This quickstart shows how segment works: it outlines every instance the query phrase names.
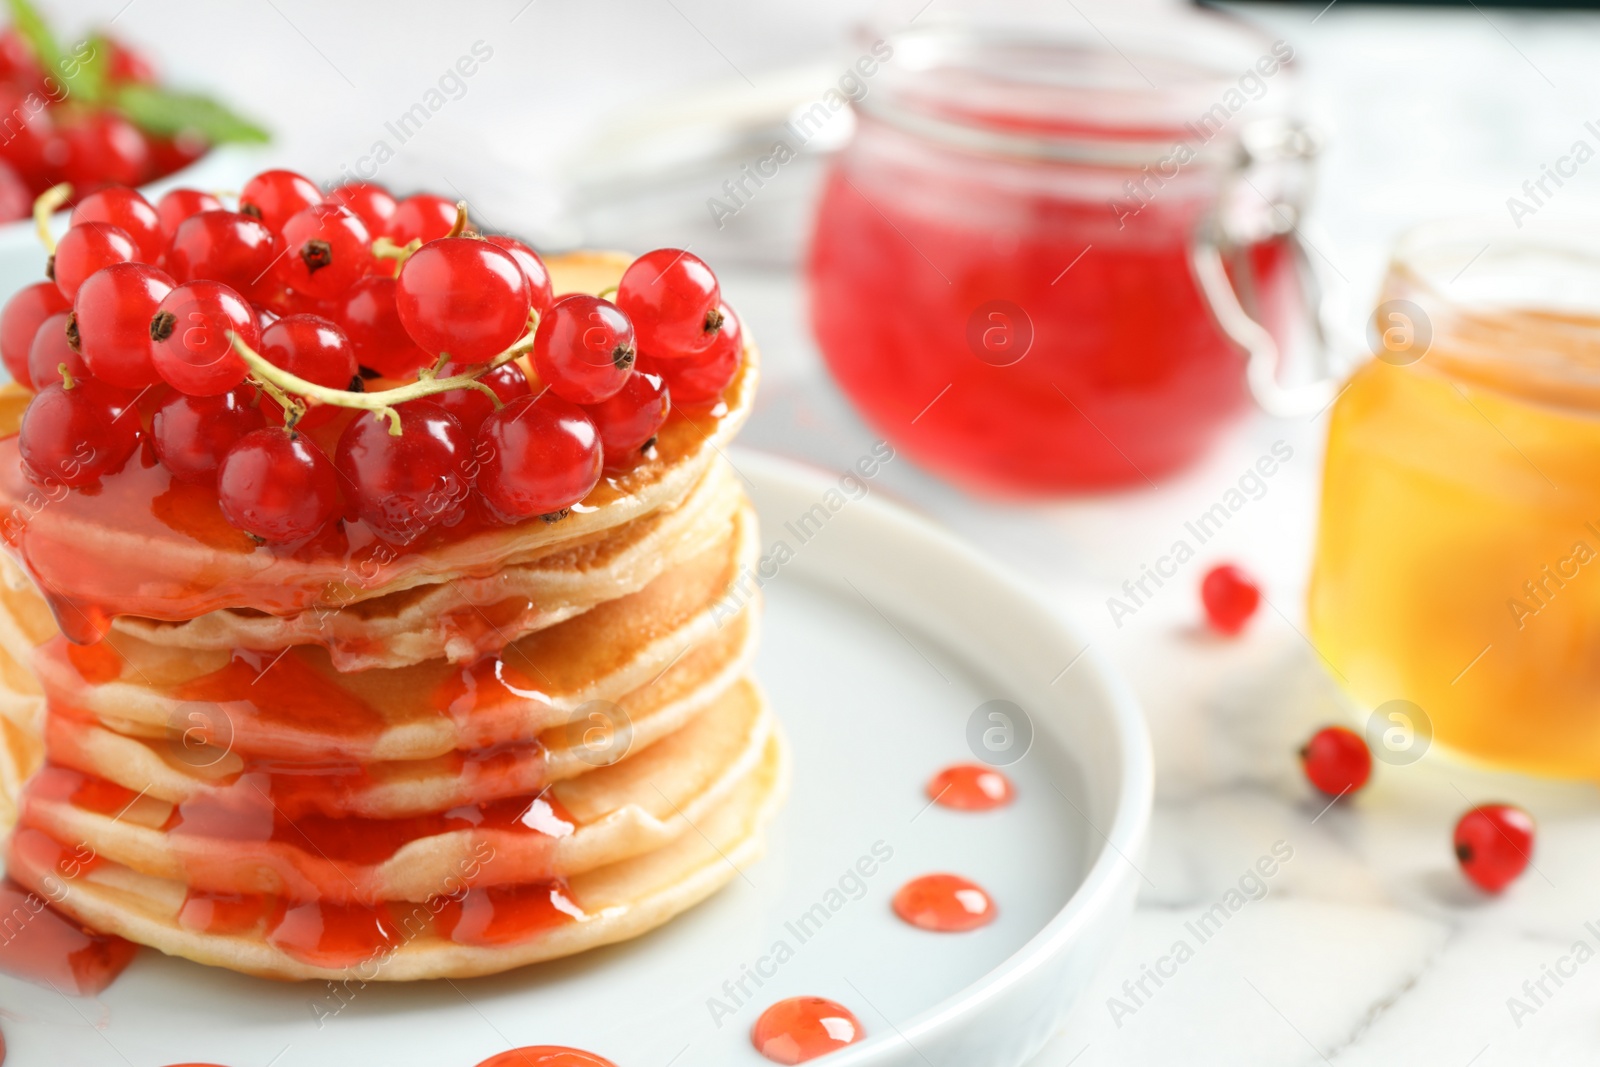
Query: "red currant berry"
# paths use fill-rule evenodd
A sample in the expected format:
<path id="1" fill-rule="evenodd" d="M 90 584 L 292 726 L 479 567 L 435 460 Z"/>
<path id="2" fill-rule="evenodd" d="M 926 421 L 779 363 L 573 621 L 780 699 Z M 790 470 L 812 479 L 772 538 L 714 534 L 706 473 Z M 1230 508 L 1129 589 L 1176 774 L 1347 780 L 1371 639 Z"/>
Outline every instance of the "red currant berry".
<path id="1" fill-rule="evenodd" d="M 18 445 L 25 473 L 36 482 L 84 486 L 95 484 L 105 475 L 119 471 L 137 446 L 140 428 L 138 411 L 132 404 L 132 395 L 89 379 L 81 379 L 68 389 L 60 381 L 41 390 L 26 407 L 21 424 Z"/>
<path id="2" fill-rule="evenodd" d="M 388 221 L 385 233 L 395 244 L 404 246 L 413 240 L 418 240 L 425 244 L 447 236 L 454 227 L 457 215 L 456 203 L 446 198 L 429 194 L 418 194 L 401 201 Z"/>
<path id="3" fill-rule="evenodd" d="M 1534 841 L 1535 825 L 1530 815 L 1518 807 L 1502 804 L 1491 804 L 1473 808 L 1461 817 L 1454 830 L 1454 850 L 1463 873 L 1486 892 L 1498 893 L 1519 876 L 1529 864 Z"/>
<path id="4" fill-rule="evenodd" d="M 607 469 L 624 469 L 631 466 L 639 459 L 641 450 L 651 443 L 670 412 L 671 405 L 668 387 L 660 375 L 641 371 L 633 373 L 618 392 L 603 402 L 585 408 L 597 427 L 601 440 Z"/>
<path id="5" fill-rule="evenodd" d="M 163 298 L 149 325 L 152 358 L 157 371 L 171 386 L 191 395 L 216 395 L 239 385 L 248 368 L 232 346 L 229 334 L 234 332 L 251 348 L 260 350 L 260 332 L 254 310 L 237 292 L 218 282 L 201 280 L 182 283 Z"/>
<path id="6" fill-rule="evenodd" d="M 33 195 L 27 183 L 14 167 L 0 160 L 0 221 L 8 222 L 28 218 L 32 212 Z"/>
<path id="7" fill-rule="evenodd" d="M 156 208 L 164 238 L 163 249 L 170 244 L 180 224 L 187 219 L 202 212 L 223 211 L 223 205 L 219 199 L 210 193 L 186 188 L 176 188 L 165 193 L 157 203 Z"/>
<path id="8" fill-rule="evenodd" d="M 328 194 L 326 200 L 340 205 L 357 215 L 365 225 L 370 235 L 376 236 L 386 233 L 389 222 L 398 208 L 398 202 L 381 186 L 371 183 L 357 181 L 340 186 Z"/>
<path id="9" fill-rule="evenodd" d="M 218 499 L 224 516 L 232 525 L 266 542 L 288 542 L 306 539 L 319 531 L 339 509 L 337 477 L 333 464 L 306 435 L 279 427 L 268 427 L 247 433 L 228 450 L 218 468 Z"/>
<path id="10" fill-rule="evenodd" d="M 194 131 L 185 129 L 174 136 L 149 135 L 150 161 L 146 181 L 151 181 L 168 176 L 189 166 L 207 153 L 212 146 Z"/>
<path id="11" fill-rule="evenodd" d="M 682 407 L 693 407 L 716 403 L 737 374 L 742 361 L 743 349 L 742 330 L 738 319 L 724 303 L 720 308 L 723 319 L 716 336 L 705 350 L 691 357 L 667 359 L 640 356 L 639 367 L 661 375 L 669 387 L 673 400 Z"/>
<path id="12" fill-rule="evenodd" d="M 73 227 L 86 222 L 102 222 L 118 227 L 132 237 L 139 249 L 139 261 L 151 264 L 157 263 L 168 242 L 163 236 L 160 214 L 137 190 L 121 186 L 108 186 L 88 195 L 78 202 L 70 217 Z"/>
<path id="13" fill-rule="evenodd" d="M 1261 597 L 1259 588 L 1252 579 L 1236 566 L 1224 563 L 1213 568 L 1204 575 L 1201 587 L 1201 597 L 1209 625 L 1219 633 L 1230 636 L 1237 635 L 1258 609 Z"/>
<path id="14" fill-rule="evenodd" d="M 240 194 L 240 211 L 259 220 L 273 233 L 280 233 L 288 219 L 305 208 L 320 202 L 323 198 L 321 191 L 310 179 L 289 170 L 275 169 L 259 173 L 247 182 Z"/>
<path id="15" fill-rule="evenodd" d="M 31 89 L 42 90 L 44 73 L 38 62 L 35 50 L 14 24 L 0 31 L 0 80 Z"/>
<path id="16" fill-rule="evenodd" d="M 151 320 L 175 285 L 171 277 L 154 267 L 141 263 L 115 264 L 91 275 L 80 288 L 74 304 L 73 330 L 89 373 L 108 384 L 127 389 L 139 389 L 161 380 L 151 359 Z"/>
<path id="17" fill-rule="evenodd" d="M 62 128 L 61 135 L 66 145 L 66 157 L 61 167 L 62 178 L 79 188 L 90 188 L 102 184 L 134 186 L 143 181 L 150 165 L 149 141 L 141 130 L 119 114 L 105 110 L 98 110 Z"/>
<path id="18" fill-rule="evenodd" d="M 541 380 L 559 396 L 578 404 L 597 404 L 620 390 L 632 372 L 636 357 L 632 323 L 614 304 L 594 296 L 576 294 L 560 298 L 540 320 L 534 340 L 533 364 Z"/>
<path id="19" fill-rule="evenodd" d="M 333 317 L 343 328 L 350 340 L 360 366 L 371 368 L 388 377 L 400 378 L 409 377 L 422 367 L 431 366 L 435 359 L 416 344 L 401 322 L 396 305 L 396 280 L 390 277 L 368 276 L 352 287 L 334 307 Z"/>
<path id="20" fill-rule="evenodd" d="M 30 349 L 29 370 L 31 379 L 42 387 L 63 380 L 60 368 L 64 365 L 71 378 L 75 380 L 88 376 L 88 370 L 80 354 L 74 350 L 69 340 L 68 325 L 71 320 L 71 312 L 59 312 L 42 323 Z"/>
<path id="21" fill-rule="evenodd" d="M 227 392 L 211 396 L 191 396 L 177 392 L 169 393 L 152 416 L 151 435 L 157 458 L 174 477 L 186 481 L 214 484 L 222 457 L 245 435 L 266 425 L 265 416 L 252 388 L 241 386 Z"/>
<path id="22" fill-rule="evenodd" d="M 488 242 L 508 252 L 518 264 L 529 284 L 533 308 L 542 316 L 548 311 L 554 301 L 552 284 L 548 270 L 541 258 L 527 245 L 513 238 L 498 235 L 485 238 Z"/>
<path id="23" fill-rule="evenodd" d="M 373 263 L 370 238 L 365 225 L 354 213 L 335 204 L 322 203 L 302 210 L 285 223 L 282 234 L 287 250 L 280 260 L 280 276 L 285 284 L 297 292 L 321 300 L 332 299 L 341 295 L 368 272 Z"/>
<path id="24" fill-rule="evenodd" d="M 111 83 L 119 85 L 131 84 L 146 85 L 155 84 L 157 77 L 154 66 L 145 55 L 121 41 L 108 41 L 109 54 L 107 76 Z"/>
<path id="25" fill-rule="evenodd" d="M 472 441 L 455 418 L 433 403 L 420 399 L 399 407 L 401 434 L 391 434 L 386 418 L 364 412 L 351 422 L 339 439 L 335 461 L 357 513 L 380 537 L 395 544 L 408 544 L 435 527 L 454 525 L 463 516 L 471 490 Z"/>
<path id="26" fill-rule="evenodd" d="M 580 501 L 599 481 L 603 455 L 596 428 L 583 409 L 547 391 L 537 397 L 517 398 L 486 418 L 477 435 L 475 457 L 478 463 L 477 489 L 490 512 L 504 522 L 514 523 L 535 515 L 552 515 Z"/>
<path id="27" fill-rule="evenodd" d="M 35 387 L 28 368 L 32 344 L 42 323 L 53 314 L 70 310 L 72 304 L 52 281 L 43 281 L 21 288 L 8 300 L 0 314 L 0 358 L 13 379 L 30 389 Z M 51 383 L 47 379 L 40 387 Z"/>
<path id="28" fill-rule="evenodd" d="M 330 320 L 311 314 L 294 314 L 279 319 L 262 330 L 260 353 L 273 364 L 309 382 L 340 390 L 349 388 L 358 371 L 354 349 L 343 331 Z M 308 428 L 327 422 L 338 415 L 338 407 L 312 405 L 299 425 Z"/>
<path id="29" fill-rule="evenodd" d="M 636 259 L 626 270 L 620 282 L 615 301 L 634 323 L 641 351 L 657 359 L 674 358 L 701 352 L 720 330 L 720 289 L 715 275 L 703 261 L 688 252 L 672 249 L 657 249 Z"/>
<path id="30" fill-rule="evenodd" d="M 1361 736 L 1343 727 L 1331 726 L 1319 730 L 1299 752 L 1304 772 L 1314 786 L 1328 796 L 1337 797 L 1359 790 L 1370 777 L 1372 761 L 1367 745 Z"/>
<path id="31" fill-rule="evenodd" d="M 458 237 L 436 240 L 426 244 L 406 261 L 397 280 L 395 296 L 399 318 L 414 341 L 434 357 L 447 351 L 454 362 L 484 362 L 511 346 L 526 330 L 531 299 L 528 284 L 515 260 L 506 252 L 482 240 Z"/>
<path id="32" fill-rule="evenodd" d="M 486 418 L 494 409 L 494 403 L 478 389 L 462 388 L 434 395 L 429 399 L 457 419 L 469 436 L 475 436 Z M 503 404 L 531 393 L 531 388 L 523 369 L 515 362 L 508 362 L 480 376 L 477 381 L 491 389 Z M 448 363 L 440 369 L 439 376 L 446 377 L 462 373 L 468 365 Z"/>
<path id="33" fill-rule="evenodd" d="M 276 234 L 260 221 L 242 213 L 223 211 L 203 211 L 186 219 L 178 225 L 167 253 L 166 267 L 178 282 L 205 280 L 220 282 L 241 293 L 256 296 L 265 296 L 277 284 L 272 274 L 282 246 Z"/>
<path id="34" fill-rule="evenodd" d="M 69 301 L 73 299 L 84 280 L 97 271 L 112 264 L 137 261 L 139 257 L 138 247 L 126 230 L 105 223 L 89 222 L 71 227 L 61 239 L 51 260 L 51 273 L 58 288 Z"/>

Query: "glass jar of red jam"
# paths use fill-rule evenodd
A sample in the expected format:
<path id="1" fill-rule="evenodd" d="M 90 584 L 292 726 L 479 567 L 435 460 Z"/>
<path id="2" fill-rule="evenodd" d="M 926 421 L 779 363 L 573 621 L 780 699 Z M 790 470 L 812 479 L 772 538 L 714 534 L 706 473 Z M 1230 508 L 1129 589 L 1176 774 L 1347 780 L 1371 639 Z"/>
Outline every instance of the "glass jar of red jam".
<path id="1" fill-rule="evenodd" d="M 900 32 L 866 34 L 854 71 L 856 131 L 826 180 L 809 257 L 810 317 L 827 366 L 870 423 L 921 464 L 979 492 L 1029 496 L 1151 482 L 1195 459 L 1251 398 L 1274 412 L 1297 402 L 1279 369 L 1279 348 L 1309 337 L 1297 230 L 1315 145 L 1291 116 L 1294 48 L 1221 16 L 1175 9 L 1137 22 L 1086 21 L 1067 10 L 1063 22 L 937 21 L 934 9 Z"/>

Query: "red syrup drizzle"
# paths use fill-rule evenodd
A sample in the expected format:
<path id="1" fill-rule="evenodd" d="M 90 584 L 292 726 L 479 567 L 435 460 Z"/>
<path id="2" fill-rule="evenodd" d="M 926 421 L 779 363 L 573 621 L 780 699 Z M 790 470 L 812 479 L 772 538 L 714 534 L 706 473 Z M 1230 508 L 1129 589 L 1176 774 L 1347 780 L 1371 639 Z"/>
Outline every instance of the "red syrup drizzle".
<path id="1" fill-rule="evenodd" d="M 481 887 L 468 890 L 459 900 L 447 899 L 435 919 L 435 928 L 440 935 L 460 944 L 494 947 L 520 943 L 549 930 L 583 920 L 587 916 L 571 898 L 566 880 L 559 880 L 525 885 Z"/>
<path id="2" fill-rule="evenodd" d="M 994 903 L 987 892 L 970 880 L 952 874 L 931 874 L 914 879 L 903 886 L 892 900 L 893 909 L 900 918 L 909 924 L 925 930 L 946 933 L 969 931 L 991 923 L 997 915 Z"/>
<path id="3" fill-rule="evenodd" d="M 479 1063 L 476 1067 L 617 1067 L 611 1061 L 591 1053 L 569 1047 L 543 1045 L 518 1048 L 497 1054 Z"/>
<path id="4" fill-rule="evenodd" d="M 92 932 L 53 908 L 48 896 L 32 891 L 8 878 L 0 882 L 0 972 L 73 995 L 92 996 L 104 990 L 133 961 L 139 946 L 116 936 Z M 9 869 L 48 890 L 70 891 L 70 880 L 93 869 L 96 862 L 92 853 L 71 852 L 38 830 L 20 829 L 12 836 L 7 862 Z"/>
<path id="5" fill-rule="evenodd" d="M 399 945 L 399 934 L 393 918 L 386 907 L 355 904 L 335 904 L 324 901 L 282 902 L 269 922 L 266 939 L 269 944 L 297 960 L 315 966 L 336 970 L 378 960 Z"/>
<path id="6" fill-rule="evenodd" d="M 802 996 L 779 1001 L 763 1012 L 752 1029 L 751 1039 L 758 1052 L 766 1058 L 781 1064 L 797 1064 L 811 1060 L 861 1040 L 865 1034 L 859 1021 L 846 1007 L 822 997 Z"/>
<path id="7" fill-rule="evenodd" d="M 1004 774 L 994 768 L 980 764 L 957 764 L 943 769 L 930 780 L 926 788 L 927 795 L 942 806 L 962 811 L 986 811 L 1009 805 L 1015 797 L 1015 788 Z"/>

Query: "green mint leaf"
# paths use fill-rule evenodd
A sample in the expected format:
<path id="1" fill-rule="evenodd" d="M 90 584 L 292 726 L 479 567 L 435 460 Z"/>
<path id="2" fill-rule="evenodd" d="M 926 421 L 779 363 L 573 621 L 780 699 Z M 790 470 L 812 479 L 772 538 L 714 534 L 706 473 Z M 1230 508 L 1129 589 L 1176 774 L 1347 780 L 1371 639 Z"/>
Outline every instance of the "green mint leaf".
<path id="1" fill-rule="evenodd" d="M 97 34 L 76 45 L 72 57 L 64 57 L 60 73 L 68 88 L 68 96 L 82 103 L 91 104 L 102 102 L 105 98 L 109 73 L 112 45 L 108 38 Z"/>
<path id="2" fill-rule="evenodd" d="M 213 99 L 199 94 L 179 92 L 148 85 L 123 85 L 114 90 L 110 99 L 131 121 L 148 132 L 169 136 L 190 130 L 212 144 L 232 142 L 260 143 L 270 139 L 267 131 Z"/>

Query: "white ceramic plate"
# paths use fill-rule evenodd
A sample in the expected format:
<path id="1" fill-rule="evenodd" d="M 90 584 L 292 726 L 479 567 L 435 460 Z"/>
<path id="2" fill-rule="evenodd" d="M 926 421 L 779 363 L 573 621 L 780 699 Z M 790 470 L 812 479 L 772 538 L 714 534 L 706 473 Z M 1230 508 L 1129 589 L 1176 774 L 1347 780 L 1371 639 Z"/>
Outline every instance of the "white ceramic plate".
<path id="1" fill-rule="evenodd" d="M 267 983 L 146 952 L 99 1000 L 75 1000 L 0 977 L 0 1008 L 11 1067 L 143 1066 L 198 1061 L 241 1067 L 338 1067 L 370 1062 L 402 1067 L 468 1067 L 515 1044 L 562 1044 L 594 1051 L 625 1067 L 763 1064 L 747 1037 L 764 1006 L 794 994 L 825 995 L 854 1009 L 868 1038 L 825 1061 L 832 1067 L 1016 1067 L 1045 1042 L 1118 933 L 1133 901 L 1151 794 L 1151 763 L 1143 720 L 1129 692 L 1060 620 L 1005 574 L 947 535 L 857 484 L 745 452 L 734 457 L 761 512 L 765 545 L 785 541 L 793 557 L 768 573 L 764 643 L 758 671 L 794 745 L 794 788 L 766 855 L 712 900 L 649 936 L 595 953 L 494 978 L 332 992 L 326 985 Z M 928 805 L 924 784 L 943 765 L 974 758 L 967 736 L 976 708 L 1002 698 L 1024 708 L 1034 736 L 1024 756 L 1005 769 L 1019 789 L 1012 806 L 976 815 Z M 920 931 L 895 918 L 888 901 L 908 879 L 938 870 L 963 874 L 987 888 L 998 905 L 998 920 L 975 932 L 950 935 Z M 845 878 L 843 904 L 803 943 L 787 924 L 841 887 L 841 877 L 875 848 L 893 855 L 859 885 Z M 758 987 L 745 974 L 781 940 L 794 954 Z M 723 986 L 743 978 L 749 997 L 733 998 Z M 713 1019 L 712 997 L 733 1013 Z"/>

